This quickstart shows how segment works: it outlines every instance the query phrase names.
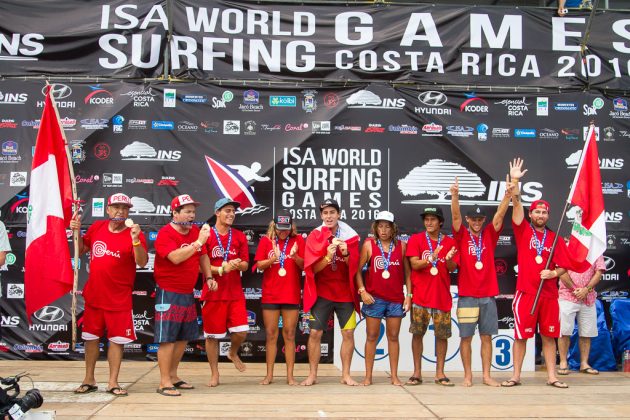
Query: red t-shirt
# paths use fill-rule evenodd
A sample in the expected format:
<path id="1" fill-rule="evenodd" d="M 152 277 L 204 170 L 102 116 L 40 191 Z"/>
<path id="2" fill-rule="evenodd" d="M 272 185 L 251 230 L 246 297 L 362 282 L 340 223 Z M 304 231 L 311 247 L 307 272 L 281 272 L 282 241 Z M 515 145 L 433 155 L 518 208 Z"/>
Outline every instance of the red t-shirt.
<path id="1" fill-rule="evenodd" d="M 445 258 L 452 247 L 456 245 L 455 241 L 442 233 L 442 239 L 440 244 L 442 248 L 438 256 L 437 266 L 438 270 L 438 274 L 434 276 L 430 272 L 431 264 L 420 270 L 411 270 L 411 276 L 413 299 L 413 303 L 420 306 L 436 309 L 447 312 L 451 310 L 452 304 L 452 298 L 450 290 L 450 275 L 446 266 Z M 409 257 L 415 256 L 425 260 L 430 254 L 430 249 L 426 241 L 425 232 L 421 232 L 411 236 L 407 245 L 406 256 Z M 431 240 L 433 250 L 437 249 L 437 241 Z M 455 254 L 453 261 L 457 263 L 459 255 Z"/>
<path id="2" fill-rule="evenodd" d="M 111 311 L 124 311 L 132 309 L 132 295 L 136 272 L 135 254 L 129 227 L 117 233 L 109 232 L 109 220 L 101 220 L 94 223 L 87 231 L 83 238 L 84 245 L 89 248 L 91 254 L 90 259 L 90 272 L 88 281 L 84 287 L 83 294 L 86 303 L 90 306 Z M 139 238 L 142 248 L 147 249 L 145 238 L 141 231 Z"/>
<path id="3" fill-rule="evenodd" d="M 462 224 L 458 233 L 453 230 L 453 236 L 457 245 L 460 258 L 460 268 L 458 274 L 458 292 L 459 296 L 480 298 L 485 297 L 493 297 L 499 294 L 499 290 L 495 265 L 495 251 L 500 231 L 495 231 L 493 224 L 489 222 L 481 232 L 482 240 L 482 246 L 481 261 L 483 265 L 481 270 L 476 268 L 477 257 L 474 243 L 479 244 L 479 237 L 477 236 L 472 240 L 469 230 Z"/>
<path id="4" fill-rule="evenodd" d="M 388 270 L 391 276 L 387 279 L 383 278 L 384 264 L 385 259 L 376 242 L 373 238 L 366 239 L 371 247 L 371 255 L 369 263 L 369 268 L 365 274 L 365 287 L 368 293 L 379 298 L 390 302 L 403 303 L 404 301 L 403 287 L 405 283 L 402 249 L 402 243 L 398 240 L 393 249 Z M 387 247 L 382 250 L 387 253 L 390 247 Z"/>
<path id="5" fill-rule="evenodd" d="M 348 280 L 349 274 L 349 268 L 343 257 L 339 247 L 333 257 L 336 265 L 336 270 L 333 270 L 333 264 L 327 264 L 323 270 L 315 274 L 316 289 L 318 297 L 322 297 L 331 301 L 338 302 L 354 302 L 354 297 Z"/>
<path id="6" fill-rule="evenodd" d="M 242 287 L 241 278 L 241 271 L 234 270 L 221 276 L 215 273 L 214 278 L 218 283 L 218 289 L 215 291 L 209 291 L 206 282 L 204 282 L 201 299 L 206 301 L 235 300 L 245 299 Z M 231 228 L 232 236 L 232 240 L 228 251 L 229 255 L 228 260 L 239 258 L 243 261 L 248 262 L 249 258 L 248 242 L 246 236 L 239 230 Z M 216 266 L 221 266 L 224 260 L 215 232 L 211 229 L 209 238 L 205 245 L 210 259 L 211 265 Z M 228 243 L 228 233 L 220 236 L 222 247 L 225 251 Z"/>
<path id="7" fill-rule="evenodd" d="M 512 224 L 516 243 L 518 271 L 516 290 L 531 294 L 536 294 L 540 283 L 540 272 L 544 269 L 549 256 L 555 233 L 548 229 L 544 244 L 544 248 L 542 253 L 543 261 L 539 264 L 534 261 L 537 254 L 536 247 L 536 242 L 533 236 L 533 230 L 530 224 L 524 219 L 520 225 Z M 544 280 L 544 284 L 541 292 L 541 296 L 554 299 L 558 299 L 558 294 L 557 279 Z M 543 233 L 535 230 L 539 244 L 543 238 Z M 551 262 L 549 268 L 551 271 L 556 267 L 555 263 Z"/>
<path id="8" fill-rule="evenodd" d="M 297 235 L 293 237 L 289 237 L 286 246 L 286 252 L 287 256 L 284 262 L 284 267 L 286 271 L 286 276 L 281 276 L 277 273 L 280 268 L 280 262 L 277 260 L 263 272 L 262 291 L 262 298 L 261 302 L 264 304 L 299 304 L 301 295 L 300 279 L 302 272 L 293 259 L 289 257 L 292 248 L 296 242 L 298 247 L 297 254 L 300 258 L 304 258 L 305 242 L 301 235 Z M 255 261 L 259 261 L 266 260 L 274 256 L 273 246 L 274 242 L 265 235 L 259 242 L 255 257 Z M 286 241 L 279 241 L 278 246 L 281 252 L 284 248 Z"/>
<path id="9" fill-rule="evenodd" d="M 199 228 L 193 225 L 187 234 L 182 234 L 177 231 L 169 224 L 160 229 L 154 245 L 156 253 L 154 265 L 154 277 L 157 284 L 161 289 L 172 292 L 183 294 L 188 294 L 192 293 L 199 277 L 200 267 L 199 261 L 201 255 L 206 253 L 205 247 L 201 247 L 201 252 L 196 252 L 188 259 L 178 264 L 172 263 L 167 257 L 171 252 L 195 242 L 199 236 Z"/>

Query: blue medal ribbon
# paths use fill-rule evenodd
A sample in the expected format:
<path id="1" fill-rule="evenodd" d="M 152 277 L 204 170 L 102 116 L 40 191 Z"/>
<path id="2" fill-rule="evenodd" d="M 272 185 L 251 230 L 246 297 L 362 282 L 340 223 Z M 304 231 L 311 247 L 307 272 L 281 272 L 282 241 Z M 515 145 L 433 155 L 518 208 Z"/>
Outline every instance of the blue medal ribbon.
<path id="1" fill-rule="evenodd" d="M 530 222 L 530 227 L 532 230 L 532 234 L 534 239 L 536 250 L 537 256 L 541 256 L 542 258 L 542 254 L 544 249 L 544 245 L 546 238 L 547 234 L 547 230 L 545 226 L 543 235 L 542 242 L 538 240 L 537 234 L 535 229 L 531 223 Z"/>
<path id="2" fill-rule="evenodd" d="M 280 268 L 283 269 L 284 267 L 286 256 L 286 252 L 290 237 L 287 237 L 285 240 L 284 246 L 280 254 L 279 259 Z M 276 238 L 276 245 L 279 249 L 279 240 L 280 239 Z"/>
<path id="3" fill-rule="evenodd" d="M 425 231 L 425 235 L 428 246 L 431 253 L 432 255 L 434 251 L 432 245 L 428 232 Z M 438 235 L 437 243 L 436 248 L 439 248 L 442 238 L 442 236 L 441 231 Z M 437 268 L 438 259 L 435 260 L 429 262 L 433 265 L 432 266 Z"/>
<path id="4" fill-rule="evenodd" d="M 389 249 L 386 257 L 381 241 L 377 238 L 376 242 L 379 249 L 383 257 L 384 265 L 384 271 L 388 271 L 390 264 L 393 247 L 393 240 L 394 239 L 390 240 Z"/>
<path id="5" fill-rule="evenodd" d="M 225 249 L 223 246 L 217 229 L 213 226 L 212 228 L 214 232 L 217 239 L 218 245 L 223 255 L 223 258 L 224 262 L 227 262 L 229 257 L 229 250 L 231 245 L 232 239 L 232 233 L 231 228 L 229 228 L 228 233 L 228 239 L 227 246 Z"/>
<path id="6" fill-rule="evenodd" d="M 468 229 L 469 233 L 475 251 L 477 262 L 481 262 L 482 253 L 483 249 L 482 238 L 482 231 L 479 232 L 479 241 L 478 245 L 469 227 Z"/>

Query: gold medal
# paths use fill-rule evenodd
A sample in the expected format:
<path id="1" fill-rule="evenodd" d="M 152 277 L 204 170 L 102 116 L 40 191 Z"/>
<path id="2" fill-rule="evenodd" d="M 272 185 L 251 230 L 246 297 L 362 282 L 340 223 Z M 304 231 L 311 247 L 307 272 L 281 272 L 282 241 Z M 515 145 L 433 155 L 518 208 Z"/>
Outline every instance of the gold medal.
<path id="1" fill-rule="evenodd" d="M 478 270 L 484 269 L 483 268 L 483 263 L 481 261 L 477 261 L 475 264 L 475 268 Z"/>
<path id="2" fill-rule="evenodd" d="M 279 276 L 283 277 L 286 276 L 287 272 L 285 268 L 281 267 L 278 271 Z"/>
<path id="3" fill-rule="evenodd" d="M 388 270 L 384 270 L 382 273 L 382 277 L 385 279 L 389 279 L 390 277 L 390 272 Z"/>
<path id="4" fill-rule="evenodd" d="M 131 218 L 127 218 L 124 223 L 126 227 L 131 228 L 134 224 L 133 220 Z"/>
<path id="5" fill-rule="evenodd" d="M 535 258 L 535 262 L 538 264 L 542 264 L 543 260 L 543 257 L 541 255 L 537 255 Z"/>
<path id="6" fill-rule="evenodd" d="M 436 276 L 438 273 L 438 268 L 436 267 L 432 267 L 430 270 L 431 275 Z"/>

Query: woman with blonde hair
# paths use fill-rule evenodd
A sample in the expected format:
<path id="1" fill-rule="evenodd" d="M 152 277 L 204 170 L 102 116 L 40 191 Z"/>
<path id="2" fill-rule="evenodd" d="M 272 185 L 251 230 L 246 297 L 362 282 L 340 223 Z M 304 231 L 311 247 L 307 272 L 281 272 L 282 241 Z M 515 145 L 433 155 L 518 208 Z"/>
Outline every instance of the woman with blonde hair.
<path id="1" fill-rule="evenodd" d="M 295 338 L 301 295 L 301 277 L 304 261 L 304 240 L 297 232 L 297 228 L 288 210 L 281 210 L 270 223 L 267 233 L 259 242 L 255 258 L 259 270 L 263 271 L 262 294 L 261 304 L 266 335 L 266 352 L 267 374 L 260 384 L 267 385 L 272 383 L 274 366 L 277 353 L 277 342 L 279 331 L 279 320 L 282 315 L 282 333 L 284 341 L 284 350 L 287 369 L 287 383 L 292 386 L 297 384 L 293 375 L 295 359 Z"/>
<path id="2" fill-rule="evenodd" d="M 367 238 L 363 244 L 359 259 L 359 267 L 368 266 L 364 274 L 360 268 L 356 275 L 357 288 L 363 303 L 361 311 L 366 318 L 366 333 L 365 356 L 366 372 L 363 385 L 371 385 L 377 343 L 381 325 L 381 320 L 385 317 L 391 375 L 391 384 L 399 386 L 403 385 L 398 376 L 399 342 L 398 340 L 402 319 L 411 306 L 411 293 L 410 272 L 408 260 L 404 258 L 407 244 L 397 239 L 398 229 L 394 221 L 394 215 L 388 211 L 381 211 L 377 215 L 371 229 L 373 237 Z M 405 285 L 408 293 L 405 297 L 403 289 Z"/>

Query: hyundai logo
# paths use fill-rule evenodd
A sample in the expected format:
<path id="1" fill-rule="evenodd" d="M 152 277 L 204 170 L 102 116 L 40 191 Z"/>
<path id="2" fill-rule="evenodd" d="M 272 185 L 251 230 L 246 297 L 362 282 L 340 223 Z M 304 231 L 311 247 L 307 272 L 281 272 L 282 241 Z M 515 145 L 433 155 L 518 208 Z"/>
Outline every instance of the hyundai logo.
<path id="1" fill-rule="evenodd" d="M 440 106 L 446 103 L 448 98 L 445 94 L 437 91 L 426 91 L 419 94 L 418 98 L 422 104 L 433 107 Z"/>
<path id="2" fill-rule="evenodd" d="M 50 85 L 50 91 L 52 95 L 55 99 L 62 99 L 67 97 L 72 94 L 72 90 L 68 85 L 62 84 L 55 83 L 55 84 Z M 47 86 L 42 87 L 42 93 L 45 97 L 46 93 Z"/>
<path id="3" fill-rule="evenodd" d="M 608 271 L 612 270 L 615 266 L 615 261 L 613 258 L 606 256 L 604 256 L 605 265 L 606 267 L 606 271 Z"/>
<path id="4" fill-rule="evenodd" d="M 63 318 L 65 314 L 62 309 L 54 306 L 45 306 L 34 313 L 35 318 L 40 321 L 49 323 L 58 321 Z"/>

